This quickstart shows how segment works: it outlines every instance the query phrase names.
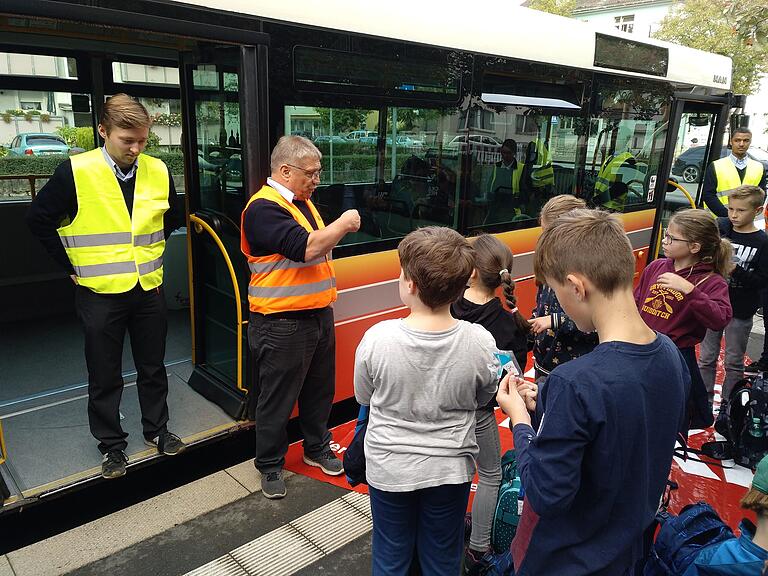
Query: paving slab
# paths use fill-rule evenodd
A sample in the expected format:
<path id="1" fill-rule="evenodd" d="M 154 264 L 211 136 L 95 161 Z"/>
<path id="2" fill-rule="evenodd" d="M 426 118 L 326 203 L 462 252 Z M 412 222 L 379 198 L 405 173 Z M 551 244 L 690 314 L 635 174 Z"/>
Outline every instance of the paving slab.
<path id="1" fill-rule="evenodd" d="M 175 489 L 69 531 L 8 554 L 16 576 L 59 576 L 117 553 L 145 540 L 151 540 L 162 533 L 211 511 L 246 497 L 250 492 L 223 470 L 187 485 Z"/>
<path id="2" fill-rule="evenodd" d="M 14 572 L 11 566 L 7 557 L 5 556 L 0 556 L 0 576 L 15 576 Z"/>

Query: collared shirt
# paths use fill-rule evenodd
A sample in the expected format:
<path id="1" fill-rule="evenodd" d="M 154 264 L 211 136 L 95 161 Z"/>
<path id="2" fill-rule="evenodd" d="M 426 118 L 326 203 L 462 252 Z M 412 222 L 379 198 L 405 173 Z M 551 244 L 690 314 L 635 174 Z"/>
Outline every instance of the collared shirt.
<path id="1" fill-rule="evenodd" d="M 136 169 L 137 169 L 138 159 L 134 162 L 130 170 L 126 173 L 124 173 L 107 151 L 105 147 L 102 147 L 101 150 L 105 159 L 108 163 L 113 169 L 115 176 L 120 180 L 124 182 L 129 180 L 134 177 Z"/>
<path id="2" fill-rule="evenodd" d="M 271 178 L 267 178 L 267 185 L 273 188 L 281 194 L 288 202 L 293 203 L 294 198 L 295 194 L 286 187 L 278 183 Z"/>
<path id="3" fill-rule="evenodd" d="M 733 162 L 737 169 L 742 170 L 746 168 L 747 164 L 747 158 L 746 153 L 743 158 L 739 159 L 732 152 L 729 156 L 730 160 Z"/>

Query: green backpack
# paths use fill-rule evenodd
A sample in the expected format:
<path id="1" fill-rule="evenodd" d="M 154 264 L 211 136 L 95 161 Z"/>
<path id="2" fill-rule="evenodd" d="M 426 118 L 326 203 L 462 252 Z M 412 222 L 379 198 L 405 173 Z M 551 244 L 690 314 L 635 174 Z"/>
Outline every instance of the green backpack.
<path id="1" fill-rule="evenodd" d="M 508 450 L 501 459 L 501 467 L 502 477 L 492 526 L 491 543 L 496 553 L 502 553 L 508 551 L 517 528 L 522 510 L 522 501 L 520 497 L 521 489 L 521 481 L 517 470 L 515 450 Z"/>

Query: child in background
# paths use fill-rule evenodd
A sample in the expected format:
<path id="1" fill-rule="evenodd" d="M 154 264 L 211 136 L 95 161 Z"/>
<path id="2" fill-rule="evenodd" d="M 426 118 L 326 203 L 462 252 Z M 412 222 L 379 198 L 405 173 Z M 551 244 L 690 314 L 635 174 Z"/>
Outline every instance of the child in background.
<path id="1" fill-rule="evenodd" d="M 539 280 L 552 288 L 564 310 L 583 332 L 596 330 L 601 341 L 592 351 L 555 368 L 535 399 L 543 415 L 538 433 L 530 426 L 530 384 L 522 380 L 506 378 L 501 381 L 497 401 L 510 418 L 519 472 L 526 499 L 512 547 L 515 576 L 614 576 L 632 574 L 644 552 L 644 533 L 653 522 L 670 469 L 677 432 L 684 419 L 689 375 L 682 357 L 669 338 L 648 328 L 641 319 L 631 293 L 636 262 L 620 219 L 603 211 L 579 209 L 560 216 L 539 238 L 533 267 Z"/>
<path id="2" fill-rule="evenodd" d="M 546 376 L 556 367 L 567 361 L 580 356 L 590 351 L 597 345 L 598 339 L 596 333 L 585 333 L 580 331 L 575 324 L 562 309 L 553 290 L 545 284 L 539 284 L 536 297 L 536 307 L 530 322 L 534 336 L 533 352 L 536 381 Z M 542 208 L 540 215 L 540 222 L 543 233 L 552 226 L 559 216 L 574 209 L 582 209 L 587 206 L 583 200 L 568 194 L 552 197 Z"/>
<path id="3" fill-rule="evenodd" d="M 768 561 L 768 456 L 765 456 L 758 465 L 750 489 L 741 500 L 740 504 L 743 509 L 753 511 L 757 517 L 757 527 L 748 520 L 743 520 L 739 527 L 741 536 L 704 549 L 684 574 L 684 576 L 755 576 L 763 573 L 764 566 Z"/>
<path id="4" fill-rule="evenodd" d="M 754 220 L 762 211 L 765 194 L 760 187 L 749 185 L 744 185 L 729 191 L 728 218 L 716 218 L 721 237 L 730 240 L 737 260 L 729 280 L 729 296 L 734 315 L 724 329 L 708 329 L 700 348 L 699 367 L 708 395 L 709 403 L 713 402 L 716 364 L 719 356 L 723 334 L 725 334 L 725 378 L 722 391 L 721 414 L 736 383 L 744 378 L 744 358 L 753 323 L 753 317 L 760 305 L 762 291 L 768 282 L 768 235 L 755 226 Z"/>
<path id="5" fill-rule="evenodd" d="M 510 311 L 505 310 L 496 294 L 499 287 L 503 286 L 508 299 L 514 299 L 514 281 L 512 277 L 513 254 L 507 246 L 494 236 L 485 234 L 469 240 L 475 251 L 474 269 L 469 279 L 469 285 L 461 299 L 451 305 L 451 313 L 455 318 L 479 324 L 491 333 L 499 350 L 516 359 L 518 367 L 524 370 L 527 357 L 527 335 L 530 330 L 528 322 L 515 307 Z M 491 530 L 501 478 L 499 432 L 494 412 L 495 400 L 476 411 L 476 436 L 480 451 L 477 462 L 479 480 L 472 506 L 472 527 L 470 541 L 464 559 L 464 575 L 481 575 L 492 558 L 490 544 Z"/>
<path id="6" fill-rule="evenodd" d="M 706 211 L 699 209 L 687 209 L 676 212 L 671 218 L 662 240 L 665 258 L 656 259 L 645 268 L 633 293 L 641 316 L 649 327 L 670 337 L 680 350 L 690 371 L 691 388 L 688 406 L 690 419 L 681 431 L 685 433 L 692 428 L 706 428 L 713 423 L 712 409 L 708 402 L 706 389 L 696 361 L 695 345 L 703 340 L 707 329 L 718 331 L 723 329 L 731 319 L 732 313 L 726 278 L 731 268 L 732 249 L 729 241 L 721 239 L 715 221 Z"/>
<path id="7" fill-rule="evenodd" d="M 411 311 L 406 318 L 383 321 L 367 330 L 356 351 L 354 375 L 355 397 L 360 404 L 371 406 L 365 442 L 366 470 L 373 518 L 372 569 L 373 576 L 406 575 L 415 554 L 423 576 L 443 576 L 459 574 L 463 550 L 464 518 L 478 450 L 474 429 L 476 409 L 489 403 L 497 387 L 499 366 L 493 336 L 480 325 L 452 318 L 449 306 L 461 297 L 474 267 L 474 250 L 460 234 L 448 228 L 428 227 L 409 233 L 399 244 L 398 253 L 402 270 L 399 281 L 400 298 Z"/>

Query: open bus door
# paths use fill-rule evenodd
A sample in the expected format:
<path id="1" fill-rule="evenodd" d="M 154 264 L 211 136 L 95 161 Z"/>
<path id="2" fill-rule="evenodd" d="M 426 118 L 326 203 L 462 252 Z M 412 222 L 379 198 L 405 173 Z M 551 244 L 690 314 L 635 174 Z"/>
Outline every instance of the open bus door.
<path id="1" fill-rule="evenodd" d="M 716 97 L 698 97 L 694 100 L 688 95 L 682 96 L 676 95 L 671 116 L 666 147 L 667 151 L 661 173 L 666 176 L 656 189 L 665 192 L 659 202 L 654 225 L 649 260 L 655 259 L 660 254 L 662 234 L 673 213 L 680 209 L 694 207 L 700 205 L 704 172 L 709 164 L 720 157 L 723 146 L 723 137 L 731 105 L 730 96 Z"/>
<path id="2" fill-rule="evenodd" d="M 267 178 L 268 128 L 266 98 L 266 46 L 210 46 L 182 55 L 182 107 L 186 131 L 184 138 L 187 154 L 188 208 L 190 216 L 189 239 L 193 346 L 192 351 L 193 371 L 189 379 L 190 386 L 220 407 L 235 420 L 247 418 L 247 297 L 248 270 L 240 249 L 240 215 L 248 199 Z"/>

